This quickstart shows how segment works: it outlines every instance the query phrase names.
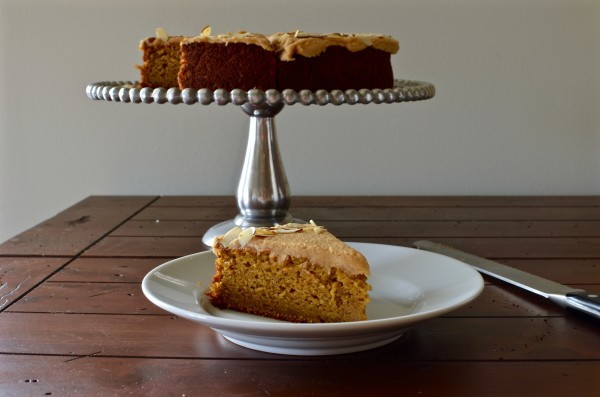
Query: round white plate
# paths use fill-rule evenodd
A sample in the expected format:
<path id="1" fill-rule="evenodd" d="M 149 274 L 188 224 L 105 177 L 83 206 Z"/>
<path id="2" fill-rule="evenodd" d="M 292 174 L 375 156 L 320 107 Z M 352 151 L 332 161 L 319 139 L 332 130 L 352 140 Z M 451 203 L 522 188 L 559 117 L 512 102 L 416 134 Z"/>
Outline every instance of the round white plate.
<path id="1" fill-rule="evenodd" d="M 419 322 L 445 314 L 466 304 L 478 296 L 483 288 L 483 280 L 479 273 L 471 267 L 455 259 L 429 252 L 405 247 L 365 243 L 347 243 L 365 255 L 371 267 L 369 282 L 372 287 L 366 321 L 338 323 L 291 323 L 214 307 L 204 293 L 211 283 L 215 270 L 215 255 L 210 251 L 194 254 L 176 259 L 159 266 L 146 275 L 142 283 L 142 289 L 147 298 L 156 305 L 176 315 L 210 327 L 232 342 L 248 348 L 272 353 L 296 355 L 324 355 L 357 352 L 385 345 L 401 337 L 405 330 Z"/>

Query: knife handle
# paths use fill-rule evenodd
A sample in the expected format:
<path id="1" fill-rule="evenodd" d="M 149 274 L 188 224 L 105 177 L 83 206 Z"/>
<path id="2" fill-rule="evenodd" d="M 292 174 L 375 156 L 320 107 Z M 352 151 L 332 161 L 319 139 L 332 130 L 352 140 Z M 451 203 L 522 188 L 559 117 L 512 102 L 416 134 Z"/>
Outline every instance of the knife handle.
<path id="1" fill-rule="evenodd" d="M 589 315 L 596 318 L 600 320 L 600 296 L 596 294 L 586 291 L 582 291 L 578 292 L 571 292 L 566 294 L 566 298 L 567 306 L 571 308 Z"/>

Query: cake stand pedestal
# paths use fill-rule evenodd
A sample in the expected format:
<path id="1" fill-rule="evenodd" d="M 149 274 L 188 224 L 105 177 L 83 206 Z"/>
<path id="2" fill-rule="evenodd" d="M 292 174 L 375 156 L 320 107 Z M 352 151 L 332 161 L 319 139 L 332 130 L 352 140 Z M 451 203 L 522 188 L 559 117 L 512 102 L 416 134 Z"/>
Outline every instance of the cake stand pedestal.
<path id="1" fill-rule="evenodd" d="M 130 103 L 180 104 L 178 103 L 207 105 L 214 103 L 220 105 L 233 104 L 241 107 L 244 112 L 250 116 L 249 133 L 245 157 L 236 194 L 239 212 L 236 217 L 213 226 L 205 234 L 202 240 L 207 246 L 211 246 L 216 236 L 223 234 L 235 226 L 246 227 L 265 227 L 292 222 L 301 223 L 305 221 L 293 218 L 289 211 L 291 200 L 288 183 L 278 147 L 275 124 L 275 116 L 287 105 L 300 104 L 304 105 L 381 104 L 388 104 L 423 100 L 431 98 L 435 95 L 435 87 L 428 82 L 404 80 L 395 80 L 393 88 L 368 90 L 298 91 L 290 90 L 278 91 L 273 89 L 264 91 L 254 89 L 247 91 L 236 89 L 229 91 L 223 90 L 163 88 L 142 88 L 135 82 L 124 81 L 92 83 L 87 86 L 86 93 L 90 99 Z"/>

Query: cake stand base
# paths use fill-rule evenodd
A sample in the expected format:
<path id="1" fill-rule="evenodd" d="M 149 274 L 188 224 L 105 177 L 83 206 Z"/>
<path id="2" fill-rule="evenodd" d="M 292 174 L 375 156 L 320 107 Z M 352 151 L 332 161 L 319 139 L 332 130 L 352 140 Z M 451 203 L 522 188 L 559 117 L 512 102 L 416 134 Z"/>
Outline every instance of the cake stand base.
<path id="1" fill-rule="evenodd" d="M 237 194 L 237 205 L 240 213 L 233 219 L 223 222 L 211 227 L 203 237 L 203 243 L 208 246 L 212 246 L 215 237 L 224 234 L 237 225 L 242 228 L 257 227 L 270 227 L 291 222 L 304 223 L 303 221 L 293 218 L 289 212 L 291 198 L 288 183 L 278 145 L 275 124 L 275 117 L 284 107 L 283 103 L 272 105 L 263 102 L 259 104 L 246 103 L 241 106 L 242 110 L 250 117 L 249 132 L 245 158 L 238 185 Z"/>

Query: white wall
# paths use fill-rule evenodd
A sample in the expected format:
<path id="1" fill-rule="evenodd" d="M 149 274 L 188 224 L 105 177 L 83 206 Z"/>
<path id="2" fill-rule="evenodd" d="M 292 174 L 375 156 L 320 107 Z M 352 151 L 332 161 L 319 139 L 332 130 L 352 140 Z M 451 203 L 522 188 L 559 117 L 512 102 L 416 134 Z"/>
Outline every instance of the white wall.
<path id="1" fill-rule="evenodd" d="M 0 5 L 0 242 L 92 194 L 234 194 L 245 147 L 248 118 L 235 106 L 121 104 L 86 99 L 85 85 L 94 81 L 138 79 L 134 64 L 139 63 L 138 41 L 159 26 L 174 34 L 196 35 L 208 23 L 215 32 L 246 30 L 268 33 L 283 30 L 370 32 L 389 33 L 401 41 L 400 53 L 392 60 L 397 78 L 432 81 L 438 90 L 434 100 L 409 104 L 328 107 L 289 106 L 276 118 L 280 145 L 293 194 L 423 194 L 427 195 L 498 194 L 600 194 L 600 2 L 596 0 L 384 0 L 276 1 L 188 0 L 184 1 L 112 0 L 1 0 Z"/>

